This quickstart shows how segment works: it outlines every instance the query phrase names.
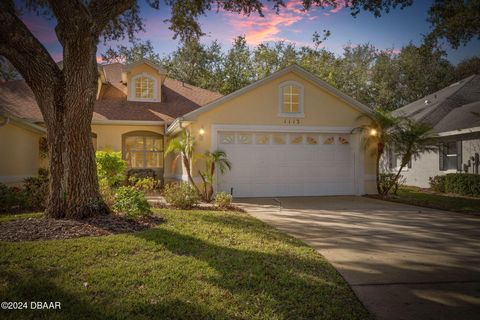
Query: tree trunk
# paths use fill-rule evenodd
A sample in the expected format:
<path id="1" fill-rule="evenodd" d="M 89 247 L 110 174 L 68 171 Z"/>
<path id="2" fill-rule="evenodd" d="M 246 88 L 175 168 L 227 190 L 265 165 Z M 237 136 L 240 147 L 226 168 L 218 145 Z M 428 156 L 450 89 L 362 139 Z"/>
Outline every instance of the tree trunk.
<path id="1" fill-rule="evenodd" d="M 189 182 L 195 189 L 199 195 L 201 195 L 201 191 L 200 190 L 194 182 L 193 178 L 191 174 L 190 162 L 188 158 L 184 155 L 182 155 L 183 162 L 186 169 Z"/>
<path id="2" fill-rule="evenodd" d="M 82 219 L 93 215 L 108 213 L 108 208 L 102 199 L 99 192 L 94 151 L 91 139 L 91 122 L 96 94 L 98 73 L 95 59 L 96 43 L 92 38 L 85 37 L 65 43 L 64 48 L 63 72 L 64 76 L 61 88 L 56 89 L 63 93 L 60 100 L 62 104 L 54 108 L 54 115 L 45 117 L 48 132 L 47 137 L 50 153 L 50 196 L 45 213 L 49 217 Z"/>

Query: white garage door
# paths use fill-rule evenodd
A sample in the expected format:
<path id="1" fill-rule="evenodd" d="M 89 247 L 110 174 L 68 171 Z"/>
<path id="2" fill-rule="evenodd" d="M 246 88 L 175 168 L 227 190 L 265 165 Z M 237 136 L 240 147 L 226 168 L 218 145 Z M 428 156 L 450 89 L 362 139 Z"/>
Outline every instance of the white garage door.
<path id="1" fill-rule="evenodd" d="M 236 197 L 308 196 L 327 195 L 350 195 L 355 193 L 354 153 L 350 134 L 295 133 L 237 132 L 231 132 L 219 131 L 217 138 L 218 149 L 225 151 L 232 164 L 232 170 L 218 177 L 218 190 L 231 193 Z"/>

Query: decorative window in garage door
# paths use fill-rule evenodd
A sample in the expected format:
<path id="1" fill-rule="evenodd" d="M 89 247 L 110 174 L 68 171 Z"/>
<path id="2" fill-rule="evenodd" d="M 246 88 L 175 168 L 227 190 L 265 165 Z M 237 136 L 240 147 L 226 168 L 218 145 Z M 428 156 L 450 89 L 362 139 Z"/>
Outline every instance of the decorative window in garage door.
<path id="1" fill-rule="evenodd" d="M 261 133 L 257 133 L 256 132 L 255 137 L 256 144 L 260 144 L 264 145 L 265 144 L 269 144 L 270 140 L 270 135 L 268 134 Z"/>
<path id="2" fill-rule="evenodd" d="M 339 143 L 343 145 L 348 145 L 349 143 L 349 141 L 348 136 L 344 135 L 346 136 L 339 136 L 338 139 Z"/>
<path id="3" fill-rule="evenodd" d="M 286 135 L 284 134 L 279 133 L 275 133 L 274 135 L 273 133 L 273 140 L 274 144 L 279 144 L 277 145 L 285 144 L 286 142 Z"/>
<path id="4" fill-rule="evenodd" d="M 334 136 L 324 136 L 323 139 L 323 144 L 326 145 L 331 145 L 335 143 L 335 139 Z"/>
<path id="5" fill-rule="evenodd" d="M 231 144 L 235 143 L 235 134 L 233 133 L 220 133 L 219 137 L 221 138 L 219 140 L 221 144 Z"/>
<path id="6" fill-rule="evenodd" d="M 251 144 L 252 142 L 252 134 L 250 133 L 238 133 L 237 136 L 237 142 L 240 144 Z"/>
<path id="7" fill-rule="evenodd" d="M 293 145 L 302 144 L 303 142 L 303 135 L 295 134 L 291 134 L 290 137 L 290 144 L 295 144 Z"/>
<path id="8" fill-rule="evenodd" d="M 318 137 L 317 135 L 307 134 L 306 136 L 306 140 L 307 144 L 312 145 L 314 145 L 318 144 Z"/>

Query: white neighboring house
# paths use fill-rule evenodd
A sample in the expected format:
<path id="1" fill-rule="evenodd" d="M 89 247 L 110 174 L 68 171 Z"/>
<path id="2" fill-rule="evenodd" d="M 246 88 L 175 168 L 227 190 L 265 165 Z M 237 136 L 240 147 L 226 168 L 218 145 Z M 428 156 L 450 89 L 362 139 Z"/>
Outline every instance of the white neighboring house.
<path id="1" fill-rule="evenodd" d="M 426 153 L 416 160 L 412 159 L 411 163 L 403 170 L 402 175 L 405 179 L 405 184 L 420 187 L 429 187 L 429 177 L 458 172 L 479 173 L 480 137 L 480 75 L 473 75 L 394 111 L 394 115 L 402 115 L 420 121 L 431 123 L 434 132 L 438 137 L 438 152 Z M 383 171 L 396 171 L 401 161 L 391 150 L 387 154 L 386 161 L 382 161 Z"/>

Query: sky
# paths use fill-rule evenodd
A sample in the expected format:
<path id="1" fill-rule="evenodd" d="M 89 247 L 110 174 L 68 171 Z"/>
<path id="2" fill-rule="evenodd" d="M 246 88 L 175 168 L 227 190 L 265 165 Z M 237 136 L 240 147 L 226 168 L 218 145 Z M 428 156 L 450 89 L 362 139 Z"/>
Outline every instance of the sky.
<path id="1" fill-rule="evenodd" d="M 201 17 L 200 22 L 205 35 L 201 41 L 207 43 L 217 39 L 222 45 L 224 50 L 228 49 L 236 36 L 245 35 L 248 44 L 254 46 L 260 43 L 281 40 L 296 44 L 296 46 L 312 45 L 312 36 L 315 31 L 330 30 L 332 35 L 322 44 L 326 49 L 340 56 L 345 46 L 361 44 L 369 42 L 379 49 L 393 49 L 395 53 L 410 42 L 419 45 L 422 41 L 422 36 L 430 31 L 430 27 L 426 19 L 431 0 L 414 1 L 414 5 L 401 10 L 396 8 L 376 19 L 371 13 L 362 11 L 356 18 L 352 17 L 349 9 L 342 6 L 323 8 L 313 8 L 307 12 L 302 10 L 301 0 L 286 0 L 286 7 L 281 9 L 279 14 L 275 13 L 270 3 L 265 2 L 264 17 L 254 14 L 249 17 L 233 13 L 212 11 Z M 164 5 L 158 10 L 150 8 L 145 1 L 139 0 L 141 5 L 141 13 L 147 30 L 138 34 L 138 38 L 151 41 L 156 51 L 161 55 L 168 54 L 175 50 L 178 45 L 178 41 L 172 39 L 173 34 L 168 28 L 168 23 L 163 21 L 169 17 L 170 8 Z M 55 21 L 25 11 L 22 19 L 35 36 L 41 41 L 56 61 L 62 60 L 62 49 L 54 33 Z M 476 55 L 480 55 L 480 41 L 476 39 L 456 50 L 444 45 L 449 60 L 455 64 L 464 59 Z M 111 46 L 115 47 L 119 44 L 126 44 L 126 41 L 120 42 L 99 43 L 98 56 Z"/>

